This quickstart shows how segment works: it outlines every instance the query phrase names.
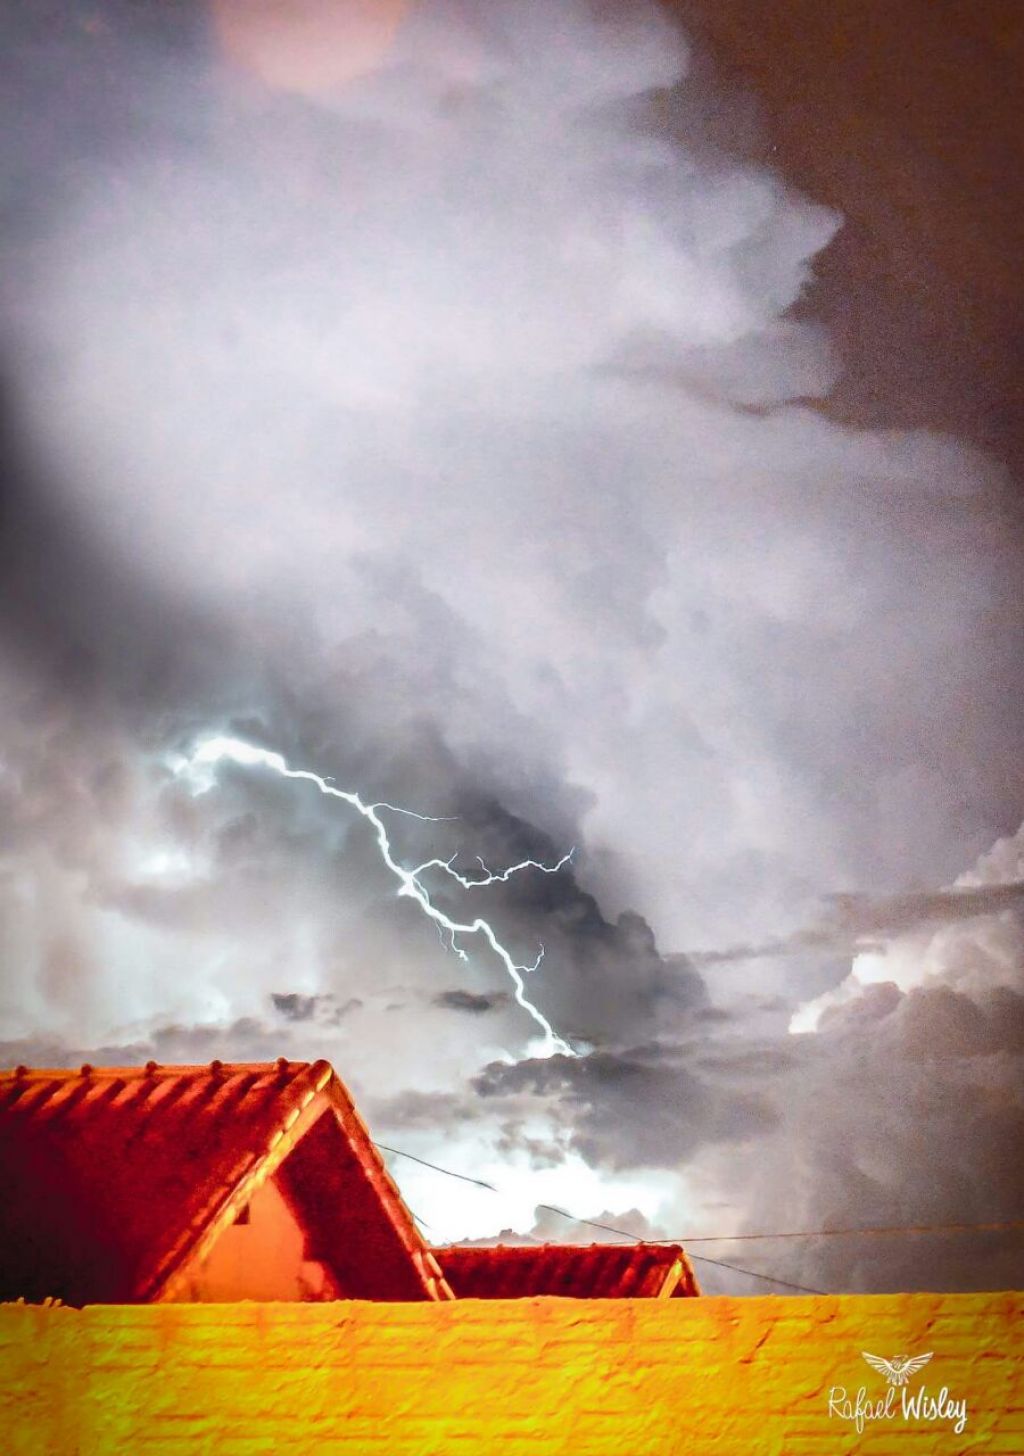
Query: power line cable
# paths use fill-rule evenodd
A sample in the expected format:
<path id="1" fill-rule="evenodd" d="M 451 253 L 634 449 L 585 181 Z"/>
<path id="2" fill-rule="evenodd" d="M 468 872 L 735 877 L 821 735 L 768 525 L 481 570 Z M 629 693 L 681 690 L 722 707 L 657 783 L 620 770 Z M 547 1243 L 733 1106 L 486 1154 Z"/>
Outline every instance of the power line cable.
<path id="1" fill-rule="evenodd" d="M 842 1236 L 953 1233 L 1006 1231 L 1024 1228 L 1024 1219 L 977 1223 L 959 1223 L 924 1225 L 870 1226 L 720 1235 L 680 1235 L 672 1237 L 643 1239 L 625 1230 L 596 1221 L 577 1217 L 556 1206 L 541 1204 L 537 1206 L 573 1219 L 580 1224 L 652 1244 L 691 1244 L 708 1242 L 786 1240 Z"/>
<path id="2" fill-rule="evenodd" d="M 824 1294 L 825 1291 L 747 1269 L 706 1256 L 692 1255 L 691 1260 L 728 1270 L 758 1280 L 809 1294 Z M 479 1186 L 496 1194 L 500 1192 L 494 1185 L 448 1169 L 415 1155 L 375 1142 L 377 1149 L 408 1159 L 439 1173 Z M 601 1228 L 638 1242 L 663 1243 L 677 1242 L 673 1240 L 645 1240 L 624 1230 L 582 1219 L 556 1206 L 541 1204 L 537 1205 L 575 1222 Z"/>
<path id="3" fill-rule="evenodd" d="M 580 1217 L 554 1205 L 539 1204 L 535 1206 L 570 1219 L 582 1225 L 615 1234 L 625 1239 L 652 1244 L 690 1244 L 712 1242 L 786 1240 L 821 1237 L 986 1232 L 1008 1231 L 1024 1228 L 1024 1219 L 967 1223 L 921 1224 L 824 1228 L 815 1230 L 777 1231 L 758 1233 L 737 1233 L 725 1235 L 681 1235 L 669 1237 L 647 1238 L 601 1222 Z M 401 1150 L 377 1143 L 379 1149 L 411 1160 L 444 1175 L 474 1184 L 496 1193 L 501 1192 L 493 1184 L 452 1170 Z"/>
<path id="4" fill-rule="evenodd" d="M 711 1265 L 802 1292 L 823 1295 L 824 1291 L 773 1276 L 764 1275 L 718 1259 L 688 1253 L 688 1257 L 693 1261 Z M 630 1238 L 639 1243 L 673 1244 L 686 1242 L 684 1240 L 646 1239 L 615 1227 L 591 1220 L 577 1218 L 572 1214 L 554 1205 L 538 1204 L 537 1207 L 557 1214 L 578 1223 Z"/>
<path id="5" fill-rule="evenodd" d="M 802 1293 L 818 1295 L 823 1295 L 829 1292 L 815 1287 L 807 1286 L 783 1279 L 777 1276 L 771 1276 L 741 1267 L 734 1264 L 700 1255 L 687 1255 L 691 1261 L 707 1264 Z"/>
<path id="6" fill-rule="evenodd" d="M 847 1227 L 812 1230 L 738 1234 L 714 1236 L 709 1235 L 695 1236 L 678 1240 L 693 1243 L 733 1241 L 787 1240 L 809 1238 L 881 1235 L 885 1236 L 947 1233 L 951 1234 L 1018 1230 L 1024 1227 L 1024 1219 L 991 1222 Z"/>
<path id="7" fill-rule="evenodd" d="M 423 1166 L 446 1175 L 475 1185 L 496 1193 L 500 1192 L 495 1186 L 485 1181 L 440 1166 L 416 1155 L 375 1142 L 374 1145 L 378 1150 L 409 1159 Z"/>

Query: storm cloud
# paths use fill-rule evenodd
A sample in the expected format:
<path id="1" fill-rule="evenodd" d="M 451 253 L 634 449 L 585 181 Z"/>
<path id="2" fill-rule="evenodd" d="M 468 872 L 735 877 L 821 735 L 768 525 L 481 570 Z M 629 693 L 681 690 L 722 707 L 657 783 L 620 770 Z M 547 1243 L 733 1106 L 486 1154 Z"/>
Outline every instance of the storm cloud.
<path id="1" fill-rule="evenodd" d="M 437 994 L 433 999 L 433 1004 L 444 1009 L 464 1012 L 475 1015 L 485 1014 L 508 1001 L 507 993 L 496 993 L 489 995 L 472 993 L 459 988 L 455 988 Z"/>
<path id="2" fill-rule="evenodd" d="M 1013 488 L 1001 462 L 935 428 L 858 428 L 829 412 L 844 365 L 808 303 L 818 263 L 843 222 L 731 136 L 732 103 L 663 8 L 568 0 L 423 0 L 397 19 L 378 60 L 344 77 L 292 55 L 286 78 L 200 7 L 55 4 L 12 8 L 0 22 L 9 144 L 0 322 L 5 387 L 3 536 L 0 546 L 0 1016 L 10 1061 L 329 1055 L 385 1133 L 403 1131 L 419 1154 L 505 1161 L 595 1209 L 628 1208 L 647 1225 L 962 1218 L 1020 1203 L 1005 1153 L 1019 1133 L 1020 860 L 1024 727 L 1006 697 L 1019 678 L 1020 558 L 1006 521 Z M 396 822 L 394 844 L 403 863 L 572 863 L 466 893 L 532 971 L 528 991 L 577 1055 L 539 1059 L 500 966 L 484 952 L 461 963 L 395 889 L 362 825 L 309 788 L 234 766 L 198 795 L 173 766 L 206 733 L 245 737 L 363 794 L 437 818 Z M 801 1255 L 785 1266 L 803 1282 L 864 1288 L 937 1277 L 918 1248 Z M 449 1210 L 431 1202 L 451 1236 L 502 1227 L 503 1212 Z M 1010 1276 L 1002 1244 L 975 1270 L 942 1266 L 945 1288 Z M 454 910 L 464 892 L 439 877 L 437 903 Z M 811 1005 L 816 1032 L 790 1032 Z M 738 947 L 698 959 L 682 947 Z"/>
<path id="3" fill-rule="evenodd" d="M 797 931 L 785 938 L 754 945 L 728 947 L 722 950 L 690 953 L 690 962 L 697 967 L 825 951 L 853 953 L 859 945 L 871 946 L 900 933 L 945 924 L 952 925 L 1006 910 L 1024 909 L 1024 882 L 1014 881 L 1004 884 L 956 887 L 881 897 L 851 894 L 833 896 L 829 912 L 817 923 Z"/>

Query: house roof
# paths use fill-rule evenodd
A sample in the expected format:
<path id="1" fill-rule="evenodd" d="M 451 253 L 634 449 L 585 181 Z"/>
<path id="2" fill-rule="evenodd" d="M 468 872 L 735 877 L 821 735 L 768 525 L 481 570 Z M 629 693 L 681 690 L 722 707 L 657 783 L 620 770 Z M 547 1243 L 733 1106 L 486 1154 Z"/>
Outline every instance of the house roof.
<path id="1" fill-rule="evenodd" d="M 299 1064 L 282 1059 L 273 1064 L 161 1067 L 151 1062 L 141 1069 L 18 1070 L 0 1077 L 0 1299 L 57 1297 L 70 1304 L 149 1301 L 173 1296 L 191 1260 L 203 1256 L 267 1177 L 277 1173 L 306 1230 L 309 1257 L 326 1261 L 351 1297 L 402 1300 L 452 1297 L 340 1080 L 326 1061 Z"/>
<path id="2" fill-rule="evenodd" d="M 547 1295 L 581 1298 L 659 1298 L 697 1295 L 698 1288 L 690 1265 L 681 1246 L 640 1243 L 629 1245 L 602 1244 L 587 1246 L 554 1245 L 496 1246 L 448 1246 L 433 1251 L 456 1298 L 510 1299 Z"/>

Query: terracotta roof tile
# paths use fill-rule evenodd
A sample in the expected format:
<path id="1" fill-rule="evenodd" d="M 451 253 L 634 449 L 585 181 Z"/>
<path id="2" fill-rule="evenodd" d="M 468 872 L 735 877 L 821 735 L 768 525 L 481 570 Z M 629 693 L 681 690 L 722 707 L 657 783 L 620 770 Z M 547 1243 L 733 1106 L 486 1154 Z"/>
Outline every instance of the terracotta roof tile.
<path id="1" fill-rule="evenodd" d="M 686 1296 L 698 1293 L 693 1273 L 681 1246 L 639 1243 L 630 1245 L 603 1244 L 587 1246 L 553 1245 L 499 1246 L 449 1246 L 433 1250 L 457 1298 L 521 1298 L 545 1295 L 592 1299 L 603 1298 Z"/>
<path id="2" fill-rule="evenodd" d="M 327 1063 L 281 1063 L 193 1067 L 16 1071 L 0 1075 L 0 1299 L 59 1297 L 67 1303 L 130 1302 L 159 1297 L 185 1260 L 233 1216 L 232 1200 L 245 1199 L 247 1186 L 286 1151 L 289 1192 L 327 1253 L 345 1266 L 346 1284 L 356 1297 L 418 1299 L 448 1295 L 415 1227 L 342 1084 Z"/>

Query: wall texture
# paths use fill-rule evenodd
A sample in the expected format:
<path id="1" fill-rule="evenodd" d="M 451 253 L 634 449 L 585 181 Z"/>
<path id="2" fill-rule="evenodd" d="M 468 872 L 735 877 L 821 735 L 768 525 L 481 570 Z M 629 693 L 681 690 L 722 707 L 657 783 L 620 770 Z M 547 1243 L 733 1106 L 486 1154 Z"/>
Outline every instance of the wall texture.
<path id="1" fill-rule="evenodd" d="M 971 1294 L 619 1301 L 539 1300 L 395 1305 L 368 1303 L 54 1307 L 0 1306 L 0 1445 L 5 1456 L 178 1456 L 352 1456 L 362 1452 L 393 1456 L 543 1456 L 557 1452 L 581 1456 L 641 1456 L 696 1452 L 813 1456 L 863 1450 L 877 1456 L 977 1452 L 1024 1456 L 1024 1294 Z M 887 1385 L 859 1356 L 863 1349 L 886 1357 L 934 1351 L 933 1360 L 909 1387 L 968 1401 L 966 1427 L 957 1435 L 950 1418 L 904 1420 L 899 1406 L 858 1433 L 854 1422 L 828 1413 L 831 1387 L 880 1399 Z"/>
<path id="2" fill-rule="evenodd" d="M 305 1257 L 307 1236 L 281 1191 L 276 1177 L 270 1177 L 259 1187 L 247 1205 L 247 1221 L 223 1228 L 206 1257 L 190 1259 L 167 1297 L 176 1302 L 218 1302 L 248 1300 L 293 1302 L 336 1298 L 337 1291 L 323 1263 Z"/>

